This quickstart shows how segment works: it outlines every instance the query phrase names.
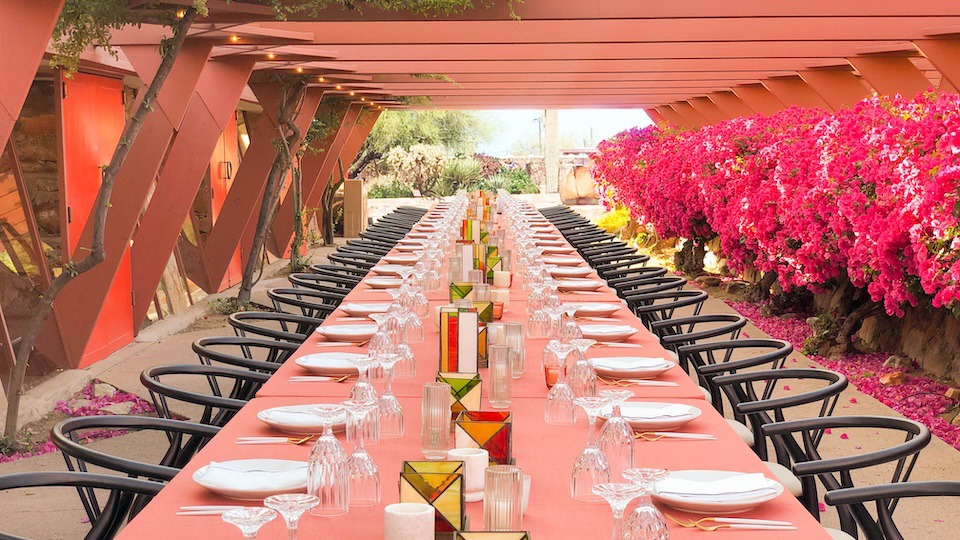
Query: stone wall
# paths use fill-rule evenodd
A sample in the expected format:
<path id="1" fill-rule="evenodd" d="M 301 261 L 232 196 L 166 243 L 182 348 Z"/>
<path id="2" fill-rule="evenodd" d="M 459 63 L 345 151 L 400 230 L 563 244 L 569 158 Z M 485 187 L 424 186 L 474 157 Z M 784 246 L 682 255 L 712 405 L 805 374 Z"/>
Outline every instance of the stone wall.
<path id="1" fill-rule="evenodd" d="M 856 335 L 855 348 L 865 352 L 888 351 L 915 359 L 924 370 L 935 375 L 960 381 L 960 320 L 947 310 L 934 308 L 930 306 L 906 307 L 904 317 L 900 319 L 883 314 L 866 319 Z"/>

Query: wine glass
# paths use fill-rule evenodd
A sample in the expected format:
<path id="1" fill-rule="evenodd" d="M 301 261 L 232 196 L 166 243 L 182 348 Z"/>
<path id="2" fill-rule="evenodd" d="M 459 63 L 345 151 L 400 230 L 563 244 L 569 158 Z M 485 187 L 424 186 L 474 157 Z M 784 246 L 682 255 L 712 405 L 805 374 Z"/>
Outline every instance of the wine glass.
<path id="1" fill-rule="evenodd" d="M 354 427 L 354 449 L 348 459 L 349 477 L 349 494 L 351 506 L 362 507 L 373 506 L 380 503 L 381 495 L 381 488 L 379 471 L 375 462 L 366 450 L 364 444 L 364 425 L 368 420 L 369 415 L 376 412 L 378 408 L 376 403 L 369 403 L 357 402 L 348 400 L 342 403 L 350 415 L 350 422 Z"/>
<path id="2" fill-rule="evenodd" d="M 257 533 L 262 526 L 276 518 L 277 512 L 269 508 L 257 507 L 243 507 L 241 508 L 235 508 L 225 512 L 221 516 L 223 521 L 234 525 L 239 528 L 242 533 L 245 540 L 256 540 Z"/>
<path id="3" fill-rule="evenodd" d="M 526 337 L 532 339 L 541 339 L 549 337 L 550 317 L 544 310 L 538 310 L 531 315 L 530 316 L 526 328 Z"/>
<path id="4" fill-rule="evenodd" d="M 284 519 L 287 527 L 288 535 L 288 540 L 296 540 L 297 538 L 299 519 L 306 511 L 318 505 L 320 502 L 319 498 L 313 495 L 302 493 L 293 493 L 291 494 L 282 494 L 269 496 L 264 501 L 264 506 L 279 512 Z"/>
<path id="5" fill-rule="evenodd" d="M 333 434 L 332 426 L 334 421 L 345 413 L 343 406 L 338 404 L 318 405 L 315 410 L 323 426 L 323 433 L 312 448 L 308 462 L 308 471 L 307 492 L 319 498 L 319 504 L 310 510 L 311 515 L 332 516 L 346 514 L 349 508 L 349 482 L 350 474 L 347 455 L 342 445 Z"/>
<path id="6" fill-rule="evenodd" d="M 642 495 L 644 491 L 642 487 L 629 483 L 604 483 L 593 486 L 592 492 L 606 500 L 611 507 L 614 519 L 613 532 L 613 540 L 623 540 L 624 521 L 623 517 L 627 505 L 634 499 Z"/>
<path id="7" fill-rule="evenodd" d="M 623 538 L 633 540 L 668 540 L 670 536 L 666 521 L 661 513 L 652 503 L 649 495 L 652 491 L 655 484 L 669 476 L 669 471 L 657 468 L 633 468 L 623 472 L 624 478 L 638 486 L 643 490 L 640 496 L 640 501 L 631 514 L 625 519 L 623 527 Z"/>
<path id="8" fill-rule="evenodd" d="M 578 358 L 571 368 L 567 378 L 569 384 L 575 396 L 578 397 L 597 396 L 597 377 L 594 369 L 591 363 L 586 359 L 586 353 L 588 349 L 598 342 L 596 340 L 581 338 L 570 339 L 569 343 L 575 347 L 578 352 Z"/>
<path id="9" fill-rule="evenodd" d="M 610 482 L 610 467 L 599 447 L 599 437 L 596 422 L 601 411 L 610 403 L 606 397 L 578 397 L 573 400 L 574 404 L 584 409 L 587 415 L 589 426 L 587 444 L 575 460 L 571 481 L 571 495 L 576 500 L 590 502 L 600 500 L 599 496 L 593 493 L 594 485 Z"/>
<path id="10" fill-rule="evenodd" d="M 385 386 L 379 401 L 380 416 L 379 420 L 380 438 L 387 439 L 401 438 L 404 434 L 404 420 L 402 406 L 393 393 L 392 388 L 396 364 L 401 359 L 398 353 L 394 352 L 380 357 L 380 362 L 384 369 Z"/>
<path id="11" fill-rule="evenodd" d="M 610 465 L 612 478 L 619 479 L 624 470 L 634 468 L 634 446 L 635 442 L 634 433 L 631 425 L 621 414 L 621 406 L 625 401 L 634 396 L 633 391 L 626 389 L 605 389 L 600 391 L 601 396 L 608 399 L 612 405 L 612 411 L 600 432 L 600 448 Z"/>
<path id="12" fill-rule="evenodd" d="M 564 344 L 557 340 L 553 340 L 548 343 L 548 347 L 558 360 L 557 373 L 557 380 L 548 393 L 545 410 L 545 423 L 555 425 L 567 425 L 575 423 L 576 411 L 573 402 L 575 396 L 566 381 L 565 372 L 566 357 L 574 350 L 574 346 L 570 344 Z"/>
<path id="13" fill-rule="evenodd" d="M 567 342 L 571 342 L 576 339 L 583 339 L 583 335 L 580 327 L 574 320 L 568 320 L 561 325 L 558 334 L 558 338 L 562 341 Z M 564 314 L 566 313 L 566 306 L 563 306 Z"/>

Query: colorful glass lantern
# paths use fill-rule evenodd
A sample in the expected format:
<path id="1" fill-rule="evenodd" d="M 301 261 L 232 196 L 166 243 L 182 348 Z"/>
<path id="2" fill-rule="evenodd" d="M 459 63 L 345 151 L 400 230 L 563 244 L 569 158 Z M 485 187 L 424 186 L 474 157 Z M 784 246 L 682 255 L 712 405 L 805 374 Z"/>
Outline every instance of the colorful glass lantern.
<path id="1" fill-rule="evenodd" d="M 480 375 L 475 373 L 449 372 L 438 372 L 436 378 L 436 382 L 444 382 L 450 385 L 451 391 L 451 410 L 455 419 L 462 411 L 477 411 L 481 408 L 482 382 Z"/>
<path id="2" fill-rule="evenodd" d="M 457 533 L 456 540 L 530 540 L 530 534 L 524 531 L 502 531 L 498 532 L 484 531 L 461 531 Z"/>
<path id="3" fill-rule="evenodd" d="M 438 538 L 449 538 L 457 531 L 464 530 L 466 523 L 464 492 L 464 463 L 460 461 L 404 461 L 401 469 L 399 486 L 400 492 L 400 502 L 421 503 L 433 506 L 435 510 L 435 532 Z"/>
<path id="4" fill-rule="evenodd" d="M 488 451 L 491 464 L 500 464 L 507 465 L 512 464 L 512 414 L 508 411 L 492 411 L 464 410 L 456 417 L 455 426 L 455 447 L 460 448 L 480 448 Z"/>

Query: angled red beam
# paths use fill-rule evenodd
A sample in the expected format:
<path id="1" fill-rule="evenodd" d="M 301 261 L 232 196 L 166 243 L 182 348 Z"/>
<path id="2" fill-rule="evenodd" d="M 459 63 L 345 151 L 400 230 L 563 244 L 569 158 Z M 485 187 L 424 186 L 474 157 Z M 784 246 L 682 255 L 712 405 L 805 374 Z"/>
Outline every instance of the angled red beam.
<path id="1" fill-rule="evenodd" d="M 667 105 L 663 105 L 655 108 L 654 110 L 660 114 L 668 123 L 680 128 L 688 128 L 692 127 L 686 119 L 680 115 L 671 107 Z"/>
<path id="2" fill-rule="evenodd" d="M 198 190 L 210 163 L 211 156 L 223 131 L 232 117 L 254 65 L 253 59 L 241 58 L 208 61 L 199 77 L 196 91 L 189 102 L 183 121 L 160 172 L 156 188 L 140 221 L 131 251 L 131 265 L 134 297 L 141 300 L 134 305 L 134 329 L 138 329 L 149 308 L 148 299 L 153 297 L 193 203 L 193 196 Z"/>
<path id="3" fill-rule="evenodd" d="M 714 103 L 731 118 L 742 117 L 747 117 L 756 114 L 754 110 L 747 105 L 744 101 L 731 91 L 727 90 L 709 94 L 708 97 Z"/>
<path id="4" fill-rule="evenodd" d="M 106 297 L 118 270 L 171 141 L 184 115 L 198 78 L 212 47 L 210 43 L 187 41 L 174 64 L 171 72 L 129 153 L 127 158 L 117 177 L 106 222 L 104 242 L 106 257 L 102 263 L 70 282 L 56 299 L 55 308 L 59 313 L 69 314 L 71 329 L 64 337 L 68 360 L 75 366 L 79 364 L 99 316 L 110 316 L 101 312 L 104 303 L 100 300 Z M 156 46 L 131 46 L 122 49 L 143 81 L 150 81 L 162 59 Z M 92 234 L 92 223 L 87 223 L 78 245 L 89 246 Z M 140 301 L 148 303 L 151 296 Z"/>
<path id="5" fill-rule="evenodd" d="M 698 112 L 687 102 L 677 102 L 670 105 L 679 115 L 686 119 L 691 126 L 695 128 L 699 128 L 711 123 L 702 115 Z"/>
<path id="6" fill-rule="evenodd" d="M 318 204 L 329 175 L 343 146 L 346 142 L 355 124 L 361 108 L 360 106 L 339 106 L 333 105 L 328 112 L 335 115 L 337 127 L 326 139 L 314 145 L 318 152 L 309 152 L 304 156 L 302 164 L 301 196 L 303 208 L 315 208 Z M 293 221 L 295 209 L 292 198 L 288 192 L 281 202 L 273 222 L 267 248 L 275 255 L 284 256 L 294 236 Z"/>
<path id="7" fill-rule="evenodd" d="M 698 97 L 687 100 L 688 104 L 711 124 L 715 124 L 728 119 L 731 117 L 720 109 L 716 104 L 706 97 Z"/>
<path id="8" fill-rule="evenodd" d="M 763 84 L 786 105 L 791 106 L 795 105 L 803 107 L 816 108 L 831 110 L 830 105 L 812 88 L 802 79 L 798 76 L 791 76 L 787 77 L 775 77 L 763 80 Z"/>
<path id="9" fill-rule="evenodd" d="M 553 20 L 493 21 L 488 20 L 468 21 L 444 20 L 440 21 L 418 20 L 398 24 L 394 22 L 360 21 L 346 23 L 324 22 L 262 22 L 260 26 L 286 28 L 296 31 L 314 32 L 314 42 L 327 48 L 351 44 L 396 44 L 503 43 L 553 43 L 559 41 L 577 43 L 596 43 L 598 35 L 610 43 L 653 42 L 703 42 L 742 41 L 746 35 L 757 41 L 841 41 L 850 40 L 895 41 L 922 37 L 928 28 L 960 25 L 960 15 L 955 7 L 931 16 L 889 17 L 876 13 L 830 20 L 817 17 L 751 17 L 717 19 L 690 14 L 682 19 L 649 17 L 571 20 L 557 8 Z M 634 4 L 645 7 L 651 3 L 617 2 L 617 4 Z M 597 3 L 583 3 L 595 10 Z M 562 13 L 564 21 L 556 19 L 556 13 Z M 761 2 L 747 2 L 752 6 L 759 6 Z M 872 10 L 872 5 L 864 4 L 865 10 Z"/>
<path id="10" fill-rule="evenodd" d="M 835 110 L 851 107 L 858 102 L 871 94 L 871 89 L 847 67 L 840 68 L 826 68 L 805 70 L 799 75 Z"/>
<path id="11" fill-rule="evenodd" d="M 662 115 L 654 108 L 649 107 L 643 109 L 646 114 L 654 124 L 660 124 L 666 122 L 666 118 Z"/>
<path id="12" fill-rule="evenodd" d="M 951 88 L 960 88 L 960 39 L 955 38 L 937 38 L 914 40 L 914 43 L 938 70 L 945 80 L 949 81 Z"/>
<path id="13" fill-rule="evenodd" d="M 336 168 L 342 163 L 344 174 L 348 174 L 349 169 L 359 153 L 363 144 L 372 130 L 382 111 L 378 109 L 367 109 L 362 110 L 358 117 L 347 141 L 334 161 Z M 339 171 L 334 169 L 331 174 L 321 178 L 322 186 L 320 192 L 321 196 L 335 174 L 339 179 Z M 313 207 L 318 209 L 315 215 L 318 222 L 322 219 L 322 209 L 319 203 Z"/>
<path id="14" fill-rule="evenodd" d="M 204 283 L 211 289 L 219 288 L 239 242 L 244 263 L 249 253 L 256 221 L 256 212 L 261 202 L 267 177 L 276 154 L 274 142 L 279 135 L 277 127 L 277 112 L 282 90 L 279 83 L 270 82 L 250 85 L 263 109 L 258 125 L 251 135 L 251 142 L 242 160 L 217 220 L 201 247 L 202 266 L 204 273 Z M 295 121 L 303 133 L 307 131 L 319 105 L 323 90 L 319 88 L 308 88 L 303 104 Z"/>
<path id="15" fill-rule="evenodd" d="M 894 95 L 898 93 L 911 98 L 917 94 L 930 88 L 932 84 L 917 67 L 913 64 L 909 58 L 901 56 L 858 56 L 847 59 L 860 73 L 863 77 L 880 95 Z"/>
<path id="16" fill-rule="evenodd" d="M 41 0 L 26 2 L 19 0 L 0 0 L 0 73 L 4 81 L 0 86 L 0 153 L 5 148 L 41 62 L 60 12 L 64 4 L 64 0 Z"/>
<path id="17" fill-rule="evenodd" d="M 785 108 L 786 108 L 782 101 L 770 92 L 767 88 L 760 84 L 752 84 L 750 85 L 740 85 L 732 89 L 734 93 L 748 105 L 752 109 L 762 114 L 767 115 L 773 114 Z"/>
<path id="18" fill-rule="evenodd" d="M 946 77 L 943 77 L 938 88 L 939 92 L 944 92 L 956 94 L 958 93 L 958 89 L 954 86 L 951 83 Z"/>

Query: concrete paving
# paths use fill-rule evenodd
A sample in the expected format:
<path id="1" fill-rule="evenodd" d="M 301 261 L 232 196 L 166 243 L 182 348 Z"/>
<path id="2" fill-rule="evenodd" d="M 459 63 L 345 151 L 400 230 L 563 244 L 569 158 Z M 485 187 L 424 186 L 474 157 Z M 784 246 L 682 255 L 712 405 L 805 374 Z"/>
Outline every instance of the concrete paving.
<path id="1" fill-rule="evenodd" d="M 195 364 L 198 360 L 189 347 L 197 337 L 233 334 L 224 317 L 208 315 L 199 318 L 185 331 L 156 339 L 152 342 L 132 344 L 94 367 L 91 374 L 119 388 L 149 398 L 139 381 L 139 373 L 147 367 L 160 364 L 183 363 Z M 2 530 L 39 538 L 62 539 L 80 538 L 87 530 L 76 493 L 70 489 L 46 490 L 35 490 L 0 493 L 0 507 L 4 508 Z M 960 515 L 957 499 L 929 500 L 902 500 L 896 511 L 897 520 L 909 538 L 951 538 L 960 530 Z M 922 453 L 912 480 L 960 480 L 960 453 L 935 437 Z M 873 432 L 861 434 L 849 429 L 848 439 L 841 439 L 839 431 L 825 437 L 819 448 L 823 456 L 841 456 L 878 449 L 897 441 Z M 161 441 L 148 441 L 146 434 L 131 434 L 92 443 L 94 447 L 136 459 L 155 460 L 154 450 L 164 446 Z M 874 399 L 858 391 L 851 385 L 840 398 L 836 415 L 860 414 L 894 416 L 899 415 Z M 62 455 L 55 453 L 0 465 L 0 474 L 41 470 L 65 470 Z M 877 468 L 855 474 L 854 479 L 859 486 L 889 481 L 892 468 Z M 254 300 L 266 303 L 265 292 L 268 288 L 287 285 L 286 279 L 282 276 L 262 280 L 255 289 Z M 721 300 L 711 297 L 703 307 L 702 313 L 729 313 L 734 311 Z M 820 367 L 801 354 L 795 352 L 787 367 Z M 828 508 L 822 519 L 826 526 L 837 526 L 836 513 Z M 765 333 L 749 323 L 743 332 L 750 337 L 766 337 Z M 189 418 L 197 411 L 177 410 Z M 326 249 L 317 253 L 315 260 L 322 259 Z M 640 466 L 655 466 L 655 463 L 643 463 L 642 452 Z M 42 519 L 37 509 L 44 510 Z"/>

